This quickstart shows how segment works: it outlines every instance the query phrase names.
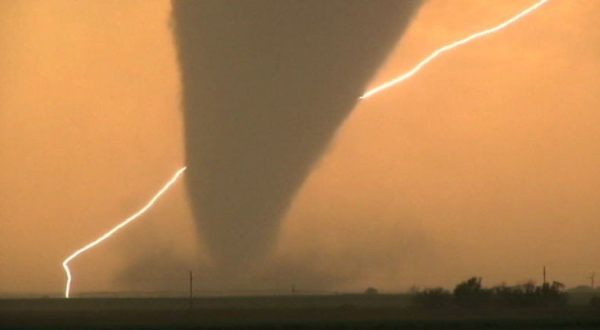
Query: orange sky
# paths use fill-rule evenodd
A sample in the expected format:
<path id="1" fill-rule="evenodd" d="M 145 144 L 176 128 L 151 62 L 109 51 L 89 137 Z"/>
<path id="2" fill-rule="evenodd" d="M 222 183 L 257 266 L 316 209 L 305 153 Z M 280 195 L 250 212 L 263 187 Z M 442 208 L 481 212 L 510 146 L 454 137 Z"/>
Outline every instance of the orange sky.
<path id="1" fill-rule="evenodd" d="M 547 265 L 550 277 L 573 285 L 584 283 L 588 274 L 600 268 L 599 188 L 600 142 L 600 95 L 600 31 L 595 28 L 600 2 L 554 0 L 530 17 L 504 31 L 444 55 L 408 82 L 359 104 L 301 190 L 284 223 L 280 240 L 268 268 L 291 262 L 338 281 L 331 290 L 360 290 L 369 285 L 388 290 L 401 290 L 412 286 L 451 285 L 470 275 L 482 275 L 487 284 L 538 279 L 542 265 Z M 0 4 L 0 151 L 0 292 L 61 292 L 64 278 L 59 262 L 73 250 L 83 245 L 143 204 L 183 162 L 178 71 L 170 28 L 168 1 L 104 1 L 82 3 L 70 0 L 14 1 Z M 179 260 L 188 267 L 208 260 L 196 239 L 183 188 L 180 184 L 150 215 L 108 243 L 74 262 L 75 290 L 126 290 L 132 287 L 117 280 L 130 264 L 146 258 Z M 510 17 L 533 1 L 431 0 L 424 5 L 398 46 L 376 75 L 373 86 L 402 73 L 438 47 Z M 132 274 L 139 279 L 161 274 Z"/>

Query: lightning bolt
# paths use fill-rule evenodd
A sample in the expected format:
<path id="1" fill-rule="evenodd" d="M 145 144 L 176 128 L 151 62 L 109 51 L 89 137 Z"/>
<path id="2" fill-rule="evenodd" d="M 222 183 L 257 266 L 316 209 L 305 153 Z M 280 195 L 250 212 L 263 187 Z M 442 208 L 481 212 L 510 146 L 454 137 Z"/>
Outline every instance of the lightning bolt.
<path id="1" fill-rule="evenodd" d="M 137 219 L 149 210 L 160 198 L 166 192 L 174 185 L 186 169 L 185 165 L 177 171 L 165 185 L 139 210 L 101 236 L 69 255 L 62 263 L 67 279 L 65 290 L 65 298 L 69 298 L 72 279 L 72 275 L 69 267 L 69 263 L 79 256 L 98 245 L 129 224 Z"/>
<path id="2" fill-rule="evenodd" d="M 523 10 L 511 18 L 496 26 L 476 33 L 447 45 L 438 49 L 417 64 L 414 68 L 403 74 L 364 93 L 359 99 L 365 99 L 377 94 L 402 82 L 413 76 L 429 63 L 444 53 L 487 35 L 495 33 L 507 27 L 533 12 L 551 0 L 541 0 L 533 5 Z M 92 242 L 77 250 L 67 257 L 62 263 L 67 279 L 65 287 L 65 298 L 69 298 L 72 279 L 72 275 L 69 267 L 69 263 L 84 253 L 98 245 L 129 224 L 137 219 L 149 210 L 176 182 L 187 168 L 184 166 L 177 171 L 171 178 L 152 198 L 147 204 L 135 213 Z"/>
<path id="3" fill-rule="evenodd" d="M 495 33 L 509 26 L 535 11 L 551 0 L 540 0 L 531 6 L 521 11 L 516 15 L 500 24 L 488 29 L 481 31 L 442 47 L 436 50 L 424 59 L 420 61 L 417 65 L 407 72 L 364 93 L 359 99 L 366 99 L 400 83 L 410 78 L 435 59 L 445 53 L 451 50 L 488 35 Z"/>

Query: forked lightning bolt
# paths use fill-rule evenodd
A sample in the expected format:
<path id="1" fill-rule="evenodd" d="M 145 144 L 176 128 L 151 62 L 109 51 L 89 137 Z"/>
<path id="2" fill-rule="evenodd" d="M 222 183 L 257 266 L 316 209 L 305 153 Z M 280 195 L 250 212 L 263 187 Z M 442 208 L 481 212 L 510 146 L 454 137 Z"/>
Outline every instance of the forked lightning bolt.
<path id="1" fill-rule="evenodd" d="M 62 265 L 66 274 L 67 280 L 65 288 L 65 298 L 69 298 L 70 294 L 70 288 L 72 280 L 72 276 L 69 267 L 69 263 L 82 254 L 98 245 L 129 224 L 138 218 L 151 208 L 160 198 L 164 193 L 168 191 L 183 173 L 186 169 L 186 167 L 181 167 L 171 178 L 152 198 L 148 203 L 135 213 L 92 242 L 77 250 L 65 259 L 62 263 Z"/>
<path id="2" fill-rule="evenodd" d="M 538 9 L 539 8 L 551 0 L 541 0 L 520 12 L 516 15 L 500 24 L 491 28 L 481 31 L 442 47 L 438 49 L 417 64 L 417 65 L 407 72 L 364 93 L 359 99 L 365 99 L 394 86 L 410 78 L 432 61 L 444 53 L 480 38 L 497 32 L 505 28 Z"/>

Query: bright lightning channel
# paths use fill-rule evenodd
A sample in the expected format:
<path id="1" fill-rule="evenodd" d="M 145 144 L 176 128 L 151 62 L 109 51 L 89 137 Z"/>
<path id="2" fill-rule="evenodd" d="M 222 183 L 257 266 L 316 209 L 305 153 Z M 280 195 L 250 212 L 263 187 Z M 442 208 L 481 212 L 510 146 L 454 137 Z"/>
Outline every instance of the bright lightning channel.
<path id="1" fill-rule="evenodd" d="M 177 171 L 171 178 L 152 198 L 148 203 L 135 213 L 92 242 L 77 250 L 65 259 L 62 264 L 67 277 L 67 280 L 65 288 L 65 298 L 69 298 L 72 279 L 71 272 L 69 268 L 69 263 L 82 254 L 95 247 L 138 218 L 151 208 L 160 198 L 165 193 L 174 185 L 186 169 L 185 165 Z"/>
<path id="2" fill-rule="evenodd" d="M 406 80 L 411 77 L 436 58 L 446 52 L 475 40 L 484 36 L 500 31 L 536 10 L 551 0 L 541 0 L 520 12 L 508 20 L 496 26 L 476 33 L 438 49 L 417 64 L 414 68 L 398 77 L 374 88 L 364 93 L 359 99 L 366 99 Z M 62 264 L 67 277 L 65 289 L 65 297 L 69 299 L 72 279 L 69 263 L 82 254 L 95 247 L 132 222 L 148 211 L 171 187 L 176 182 L 186 169 L 186 167 L 181 167 L 172 177 L 153 197 L 147 204 L 135 213 L 92 242 L 77 250 L 65 259 Z"/>
<path id="3" fill-rule="evenodd" d="M 406 80 L 411 77 L 436 58 L 446 52 L 480 38 L 499 31 L 505 28 L 538 9 L 551 0 L 541 0 L 520 12 L 516 15 L 500 24 L 491 28 L 481 31 L 442 47 L 438 49 L 417 64 L 414 68 L 407 72 L 364 93 L 359 99 L 366 99 Z"/>

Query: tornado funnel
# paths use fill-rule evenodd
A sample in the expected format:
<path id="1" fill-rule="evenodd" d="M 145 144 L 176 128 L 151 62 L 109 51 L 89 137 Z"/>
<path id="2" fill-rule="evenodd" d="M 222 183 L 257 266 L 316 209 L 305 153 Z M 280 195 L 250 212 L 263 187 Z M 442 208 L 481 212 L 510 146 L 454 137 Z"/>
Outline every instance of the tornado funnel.
<path id="1" fill-rule="evenodd" d="M 376 70 L 397 42 L 420 2 L 413 0 L 279 0 L 199 1 L 173 0 L 174 25 L 183 90 L 188 187 L 194 214 L 200 232 L 216 262 L 225 269 L 236 268 L 258 260 L 269 252 L 278 234 L 281 219 L 298 189 L 344 119 L 353 108 Z"/>

